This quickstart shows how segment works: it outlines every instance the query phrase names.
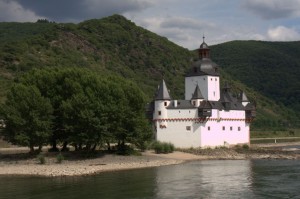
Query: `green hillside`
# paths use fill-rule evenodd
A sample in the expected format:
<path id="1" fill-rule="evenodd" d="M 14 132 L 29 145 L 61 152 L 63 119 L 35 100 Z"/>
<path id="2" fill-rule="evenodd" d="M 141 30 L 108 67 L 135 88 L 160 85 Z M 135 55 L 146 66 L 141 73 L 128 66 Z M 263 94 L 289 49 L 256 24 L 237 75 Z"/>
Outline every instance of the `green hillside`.
<path id="1" fill-rule="evenodd" d="M 136 82 L 148 96 L 150 101 L 161 79 L 165 79 L 170 90 L 172 98 L 184 98 L 184 76 L 190 65 L 190 60 L 194 57 L 194 53 L 175 44 L 162 37 L 140 27 L 120 15 L 115 15 L 106 18 L 89 20 L 78 24 L 34 23 L 0 23 L 0 101 L 4 102 L 6 93 L 15 77 L 33 68 L 54 67 L 84 67 L 103 74 L 114 73 Z M 221 66 L 222 82 L 226 80 L 231 82 L 235 90 L 241 89 L 245 90 L 250 99 L 257 101 L 258 109 L 258 116 L 253 128 L 284 128 L 288 126 L 293 127 L 299 119 L 296 115 L 296 106 L 297 97 L 286 91 L 276 98 L 272 95 L 274 91 L 267 90 L 267 85 L 274 86 L 266 77 L 267 84 L 260 88 L 262 81 L 252 82 L 258 77 L 257 73 L 267 72 L 266 68 L 261 70 L 260 60 L 255 58 L 258 54 L 263 57 L 268 57 L 270 70 L 275 74 L 284 72 L 288 81 L 294 81 L 299 84 L 299 80 L 288 77 L 287 67 L 277 67 L 274 63 L 290 63 L 289 60 L 293 60 L 294 75 L 299 67 L 299 56 L 297 59 L 297 52 L 288 53 L 290 44 L 297 48 L 297 43 L 288 43 L 284 45 L 285 51 L 280 53 L 280 57 L 271 57 L 275 48 L 276 43 L 264 43 L 262 48 L 259 42 L 234 42 L 217 45 L 212 47 L 213 60 Z M 273 82 L 282 81 L 276 76 L 271 74 Z M 249 65 L 254 72 L 249 73 Z M 231 45 L 239 47 L 234 49 Z M 242 53 L 244 48 L 246 53 Z M 286 98 L 289 102 L 285 103 Z"/>
<path id="2" fill-rule="evenodd" d="M 292 109 L 296 110 L 296 112 L 300 112 L 300 41 L 296 42 L 273 42 L 251 41 L 235 41 L 217 45 L 212 47 L 212 52 L 214 60 L 219 63 L 226 72 L 239 81 L 272 99 L 279 104 L 282 104 Z"/>

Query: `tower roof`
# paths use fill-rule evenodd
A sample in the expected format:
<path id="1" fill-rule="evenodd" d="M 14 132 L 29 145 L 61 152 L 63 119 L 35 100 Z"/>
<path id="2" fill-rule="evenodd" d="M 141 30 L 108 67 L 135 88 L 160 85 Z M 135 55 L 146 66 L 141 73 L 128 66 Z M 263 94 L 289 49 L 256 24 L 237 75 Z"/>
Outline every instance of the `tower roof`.
<path id="1" fill-rule="evenodd" d="M 241 91 L 238 98 L 240 102 L 249 102 L 249 101 L 246 95 L 243 91 Z"/>
<path id="2" fill-rule="evenodd" d="M 193 94 L 192 99 L 204 99 L 203 95 L 202 94 L 198 85 L 197 85 Z"/>
<path id="3" fill-rule="evenodd" d="M 208 46 L 205 42 L 205 38 L 203 35 L 203 41 L 198 50 L 199 58 L 192 63 L 192 67 L 191 70 L 187 76 L 195 76 L 208 75 L 219 76 L 218 65 L 211 60 L 210 57 L 210 50 Z"/>
<path id="4" fill-rule="evenodd" d="M 200 44 L 200 49 L 209 49 L 208 45 L 205 43 L 205 37 L 203 34 L 203 41 L 201 45 Z"/>
<path id="5" fill-rule="evenodd" d="M 169 100 L 171 99 L 167 88 L 166 84 L 164 80 L 162 80 L 157 91 L 155 98 L 155 100 Z"/>

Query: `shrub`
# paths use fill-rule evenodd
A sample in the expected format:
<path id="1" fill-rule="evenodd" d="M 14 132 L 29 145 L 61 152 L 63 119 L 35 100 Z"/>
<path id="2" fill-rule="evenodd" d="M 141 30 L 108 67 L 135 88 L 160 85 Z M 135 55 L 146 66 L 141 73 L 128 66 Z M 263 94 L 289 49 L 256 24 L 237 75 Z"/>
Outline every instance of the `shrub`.
<path id="1" fill-rule="evenodd" d="M 246 150 L 250 149 L 249 148 L 249 145 L 245 144 L 241 146 L 243 147 L 242 148 Z"/>
<path id="2" fill-rule="evenodd" d="M 121 147 L 117 147 L 117 149 L 116 154 L 119 155 L 127 155 L 125 156 L 131 155 L 140 156 L 141 154 L 140 152 L 135 150 L 132 146 L 126 145 L 125 145 Z"/>
<path id="3" fill-rule="evenodd" d="M 57 159 L 57 163 L 62 163 L 64 159 L 64 156 L 60 153 L 59 153 L 56 158 Z"/>
<path id="4" fill-rule="evenodd" d="M 37 158 L 40 164 L 45 164 L 46 162 L 45 156 L 41 154 L 37 156 Z"/>
<path id="5" fill-rule="evenodd" d="M 153 149 L 156 151 L 154 152 L 158 154 L 161 153 L 171 153 L 173 152 L 175 148 L 173 144 L 169 143 L 156 141 L 153 145 Z"/>

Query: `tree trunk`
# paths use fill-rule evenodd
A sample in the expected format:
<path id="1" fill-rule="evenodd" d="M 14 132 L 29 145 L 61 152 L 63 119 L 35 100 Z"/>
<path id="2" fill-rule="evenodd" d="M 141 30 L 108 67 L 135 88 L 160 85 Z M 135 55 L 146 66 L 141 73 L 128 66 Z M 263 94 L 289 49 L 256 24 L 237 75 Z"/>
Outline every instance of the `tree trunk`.
<path id="1" fill-rule="evenodd" d="M 39 145 L 38 152 L 41 152 L 42 150 L 42 145 Z"/>
<path id="2" fill-rule="evenodd" d="M 95 151 L 95 150 L 97 146 L 97 144 L 95 143 L 91 150 L 94 151 Z"/>
<path id="3" fill-rule="evenodd" d="M 61 150 L 62 151 L 69 151 L 69 148 L 67 147 L 68 143 L 66 140 L 63 144 L 63 146 Z M 75 150 L 76 150 L 76 149 L 75 148 Z"/>
<path id="4" fill-rule="evenodd" d="M 34 145 L 32 144 L 31 143 L 29 147 L 30 149 L 30 153 L 34 153 Z"/>
<path id="5" fill-rule="evenodd" d="M 107 142 L 107 147 L 108 151 L 111 151 L 111 147 L 109 142 L 107 140 L 106 144 Z"/>
<path id="6" fill-rule="evenodd" d="M 55 152 L 59 151 L 57 147 L 57 144 L 56 139 L 53 139 L 52 142 L 52 148 L 48 150 L 51 152 Z"/>

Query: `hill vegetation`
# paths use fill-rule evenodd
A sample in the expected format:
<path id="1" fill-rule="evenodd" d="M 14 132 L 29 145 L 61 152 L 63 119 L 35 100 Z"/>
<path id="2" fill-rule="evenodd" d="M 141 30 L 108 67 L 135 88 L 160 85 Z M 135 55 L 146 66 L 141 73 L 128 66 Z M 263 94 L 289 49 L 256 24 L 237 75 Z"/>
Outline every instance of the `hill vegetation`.
<path id="1" fill-rule="evenodd" d="M 108 74 L 116 74 L 138 83 L 139 87 L 144 91 L 147 97 L 147 101 L 151 101 L 154 93 L 161 79 L 165 79 L 170 90 L 172 98 L 184 98 L 184 76 L 190 65 L 190 60 L 195 56 L 194 52 L 185 49 L 156 34 L 137 26 L 132 22 L 118 15 L 100 19 L 93 19 L 77 24 L 60 24 L 43 22 L 31 23 L 0 23 L 0 101 L 4 103 L 6 94 L 16 76 L 35 68 L 64 67 L 75 67 L 86 68 L 104 76 Z M 221 68 L 221 79 L 222 83 L 226 80 L 230 82 L 235 90 L 241 89 L 245 91 L 250 99 L 256 101 L 258 106 L 258 115 L 253 127 L 257 129 L 268 129 L 273 128 L 282 129 L 295 127 L 299 122 L 299 79 L 298 79 L 300 67 L 299 59 L 299 42 L 292 42 L 288 43 L 274 42 L 235 41 L 212 46 L 212 58 Z"/>

